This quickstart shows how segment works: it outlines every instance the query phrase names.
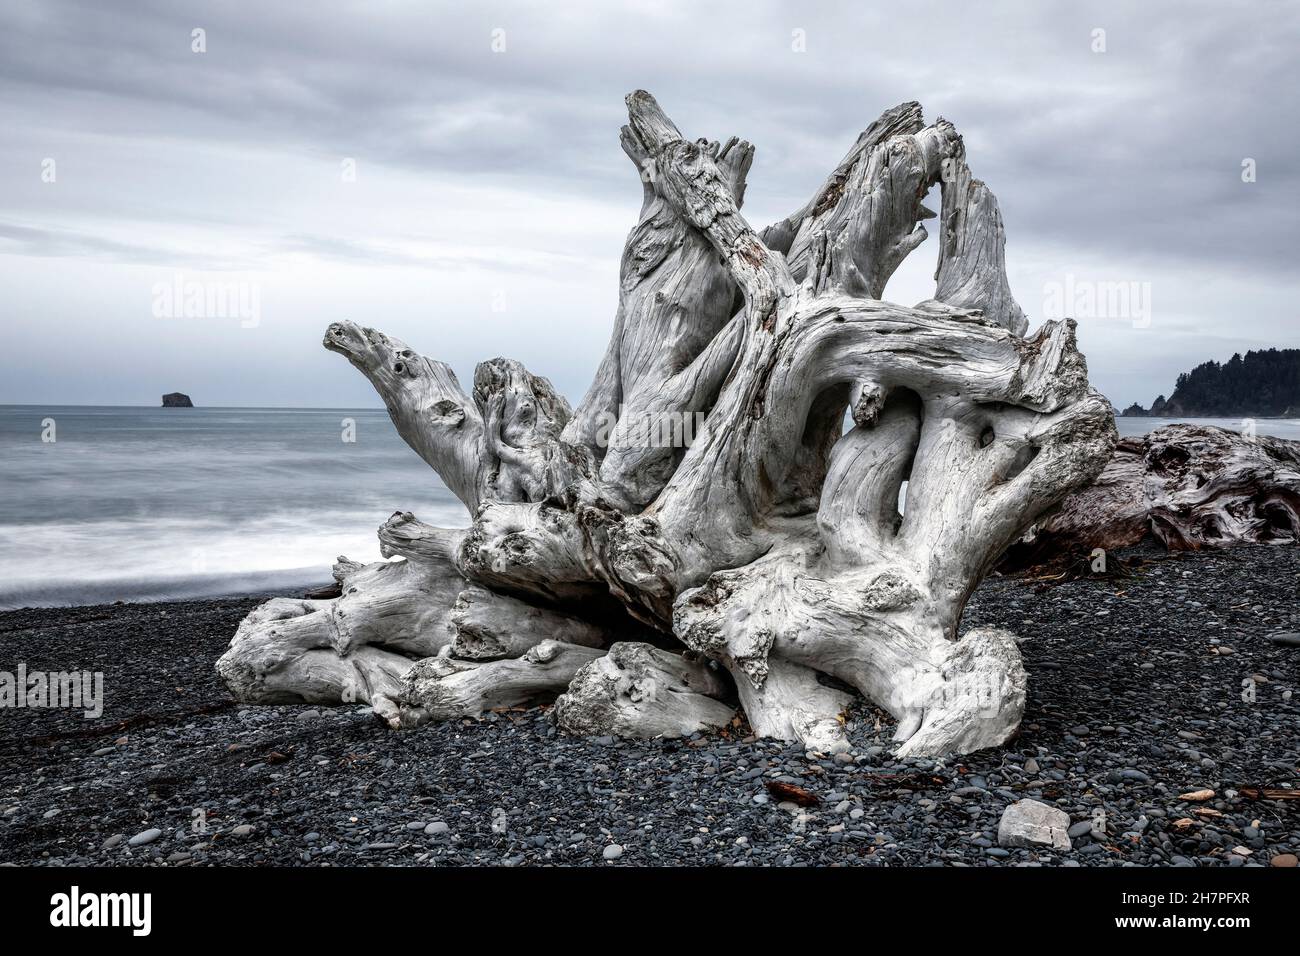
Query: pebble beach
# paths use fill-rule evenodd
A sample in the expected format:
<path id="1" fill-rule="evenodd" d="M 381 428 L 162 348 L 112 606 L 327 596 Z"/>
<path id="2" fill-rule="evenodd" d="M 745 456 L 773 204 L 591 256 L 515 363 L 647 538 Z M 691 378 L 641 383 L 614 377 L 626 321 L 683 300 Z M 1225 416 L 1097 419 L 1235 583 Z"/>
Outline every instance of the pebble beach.
<path id="1" fill-rule="evenodd" d="M 847 716 L 853 749 L 833 756 L 751 736 L 741 723 L 721 733 L 674 740 L 575 739 L 557 733 L 544 706 L 403 731 L 388 730 L 363 707 L 249 706 L 234 703 L 212 669 L 241 619 L 261 597 L 0 612 L 0 669 L 89 670 L 104 673 L 104 712 L 95 720 L 61 709 L 0 709 L 0 864 L 180 867 L 213 865 L 910 866 L 1294 866 L 1300 843 L 1300 729 L 1300 548 L 1245 546 L 1228 551 L 1175 555 L 1142 548 L 1119 556 L 1138 563 L 1131 576 L 1048 582 L 994 576 L 985 581 L 967 607 L 964 626 L 1002 626 L 1019 635 L 1031 690 L 1020 735 L 1003 746 L 947 761 L 894 759 L 890 718 L 864 703 Z M 1002 846 L 997 829 L 1007 807 L 1028 798 L 1068 814 L 1068 846 Z"/>

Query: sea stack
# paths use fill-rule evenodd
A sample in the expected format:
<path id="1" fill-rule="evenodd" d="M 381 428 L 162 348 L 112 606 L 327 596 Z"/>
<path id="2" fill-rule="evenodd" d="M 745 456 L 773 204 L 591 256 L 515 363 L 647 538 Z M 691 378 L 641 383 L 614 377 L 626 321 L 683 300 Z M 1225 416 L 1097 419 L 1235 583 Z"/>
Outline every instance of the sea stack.
<path id="1" fill-rule="evenodd" d="M 189 396 L 182 393 L 176 392 L 162 395 L 162 407 L 179 407 L 192 408 L 193 404 Z"/>

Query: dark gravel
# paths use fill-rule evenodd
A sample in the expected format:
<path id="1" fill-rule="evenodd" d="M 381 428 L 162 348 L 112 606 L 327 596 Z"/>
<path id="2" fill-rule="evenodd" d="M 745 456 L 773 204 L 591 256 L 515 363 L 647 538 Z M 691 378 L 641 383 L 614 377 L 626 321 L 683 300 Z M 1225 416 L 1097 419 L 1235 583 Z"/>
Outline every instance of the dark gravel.
<path id="1" fill-rule="evenodd" d="M 536 709 L 402 732 L 387 731 L 361 708 L 248 707 L 231 703 L 211 666 L 254 599 L 15 611 L 0 614 L 0 670 L 85 669 L 105 672 L 106 709 L 99 721 L 50 710 L 0 710 L 0 862 L 50 865 L 359 864 L 764 865 L 851 864 L 1252 866 L 1300 851 L 1300 802 L 1252 797 L 1250 787 L 1300 788 L 1300 648 L 1268 640 L 1275 633 L 1300 631 L 1300 548 L 1251 546 L 1224 553 L 1172 557 L 1141 551 L 1151 561 L 1130 580 L 1079 580 L 1045 589 L 1005 578 L 986 581 L 968 608 L 966 625 L 996 624 L 1020 633 L 1032 687 L 1023 733 L 1009 746 L 943 763 L 891 760 L 890 720 L 866 707 L 852 716 L 853 754 L 828 760 L 779 743 L 725 735 L 685 741 L 625 742 L 565 738 Z M 1069 852 L 998 848 L 996 826 L 1006 805 L 1029 796 L 1068 811 L 1075 843 Z M 781 802 L 768 787 L 794 783 L 817 798 L 811 807 Z M 1214 789 L 1206 802 L 1181 801 L 1180 793 Z M 1243 680 L 1254 684 L 1254 702 L 1243 700 Z"/>

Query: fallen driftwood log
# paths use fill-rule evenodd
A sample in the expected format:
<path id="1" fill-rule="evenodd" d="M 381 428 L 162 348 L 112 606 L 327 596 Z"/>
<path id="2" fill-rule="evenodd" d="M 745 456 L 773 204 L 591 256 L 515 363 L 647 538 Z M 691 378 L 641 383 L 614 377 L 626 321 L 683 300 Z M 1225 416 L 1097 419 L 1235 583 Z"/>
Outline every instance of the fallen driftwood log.
<path id="1" fill-rule="evenodd" d="M 733 138 L 724 143 L 687 140 L 648 93 L 631 93 L 621 142 L 643 183 L 643 208 L 623 251 L 619 305 L 607 351 L 577 409 L 519 362 L 498 358 L 480 364 L 467 393 L 448 367 L 375 330 L 344 322 L 329 326 L 324 345 L 347 358 L 378 389 L 400 434 L 468 507 L 474 522 L 466 529 L 438 529 L 398 512 L 379 531 L 385 564 L 336 566 L 337 600 L 275 601 L 251 613 L 217 667 L 234 694 L 245 701 L 368 701 L 396 727 L 557 697 L 556 720 L 568 732 L 649 736 L 687 733 L 729 722 L 737 702 L 755 731 L 828 751 L 845 746 L 842 717 L 855 689 L 895 716 L 904 753 L 943 754 L 996 745 L 1015 732 L 1024 709 L 1026 678 L 1014 637 L 997 629 L 957 630 L 966 600 L 997 557 L 1049 508 L 1096 477 L 1117 440 L 1110 404 L 1090 387 L 1071 321 L 1047 323 L 1031 336 L 1005 276 L 1003 226 L 995 197 L 968 169 L 962 139 L 945 119 L 926 126 L 916 102 L 891 108 L 867 129 L 805 207 L 759 233 L 739 213 L 754 147 Z M 925 236 L 923 196 L 936 184 L 943 192 L 935 296 L 911 308 L 882 300 L 889 277 Z"/>
<path id="2" fill-rule="evenodd" d="M 1293 543 L 1300 540 L 1300 443 L 1264 436 L 1242 434 L 1211 426 L 1169 424 L 1140 437 L 1122 439 L 1096 482 L 1067 496 L 1058 509 L 1009 550 L 1001 568 L 1060 567 L 1086 561 L 1096 548 L 1105 552 L 1137 544 L 1150 535 L 1171 551 L 1226 547 L 1239 543 Z"/>

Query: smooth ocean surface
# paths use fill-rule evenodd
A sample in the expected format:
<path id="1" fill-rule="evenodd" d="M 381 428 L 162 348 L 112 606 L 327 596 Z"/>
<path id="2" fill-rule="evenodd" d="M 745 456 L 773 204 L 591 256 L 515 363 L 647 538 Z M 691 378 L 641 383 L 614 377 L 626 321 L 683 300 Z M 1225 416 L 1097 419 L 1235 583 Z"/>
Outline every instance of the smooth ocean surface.
<path id="1" fill-rule="evenodd" d="M 45 406 L 0 406 L 0 609 L 255 592 L 329 583 L 333 559 L 342 554 L 357 560 L 380 560 L 375 530 L 394 510 L 409 510 L 432 525 L 467 525 L 467 511 L 399 437 L 383 409 L 168 408 Z M 344 418 L 355 419 L 355 444 L 342 441 Z M 54 419 L 55 442 L 42 441 L 44 419 Z"/>
<path id="2" fill-rule="evenodd" d="M 379 560 L 375 529 L 395 510 L 407 510 L 434 525 L 463 526 L 469 521 L 465 509 L 398 436 L 384 410 L 233 408 L 176 409 L 99 406 L 0 406 L 0 609 L 251 593 L 329 583 L 329 567 L 340 553 L 357 560 Z M 1300 420 L 1259 419 L 1256 432 L 1300 440 Z M 1167 419 L 1119 418 L 1120 434 L 1133 436 L 1167 423 Z M 345 417 L 356 421 L 356 443 L 342 442 Z M 1239 419 L 1193 420 L 1241 431 Z M 53 419 L 55 442 L 42 441 L 44 419 Z"/>
<path id="3" fill-rule="evenodd" d="M 1168 424 L 1181 423 L 1216 426 L 1242 434 L 1252 423 L 1256 434 L 1300 442 L 1300 419 L 1259 418 L 1255 419 L 1235 418 L 1167 418 L 1139 417 L 1127 418 L 1116 416 L 1116 423 L 1121 437 L 1138 436 Z"/>

